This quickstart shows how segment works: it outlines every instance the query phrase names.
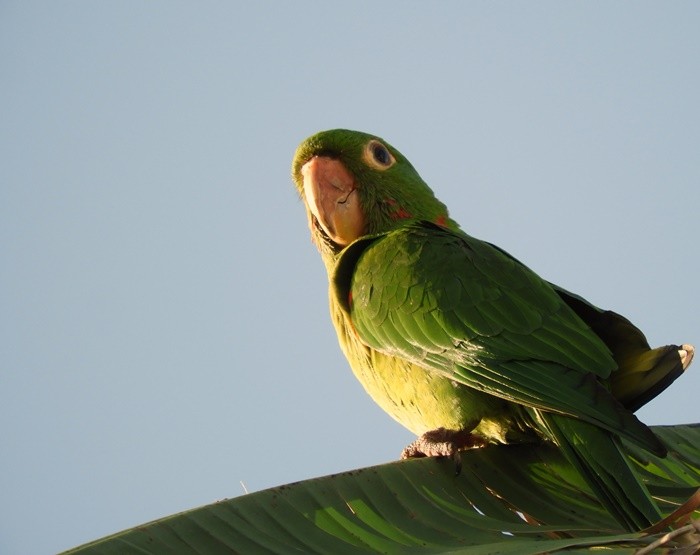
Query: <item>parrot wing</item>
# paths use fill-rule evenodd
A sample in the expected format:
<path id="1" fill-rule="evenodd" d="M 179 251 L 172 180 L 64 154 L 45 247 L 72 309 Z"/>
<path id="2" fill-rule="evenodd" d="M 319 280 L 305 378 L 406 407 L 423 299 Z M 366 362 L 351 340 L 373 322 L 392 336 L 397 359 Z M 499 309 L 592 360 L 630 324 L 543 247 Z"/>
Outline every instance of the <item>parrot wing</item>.
<path id="1" fill-rule="evenodd" d="M 693 349 L 688 345 L 668 345 L 652 349 L 642 331 L 623 316 L 612 311 L 600 309 L 583 298 L 552 283 L 548 283 L 576 314 L 608 347 L 618 368 L 612 373 L 609 385 L 614 397 L 627 409 L 634 412 L 669 387 L 685 370 L 692 359 L 692 355 L 687 359 L 680 356 L 683 350 Z M 520 264 L 513 256 L 495 245 L 490 246 Z"/>
<path id="2" fill-rule="evenodd" d="M 340 304 L 345 308 L 360 339 L 368 346 L 381 352 L 402 358 L 447 376 L 457 382 L 503 399 L 547 412 L 569 415 L 627 438 L 652 452 L 664 454 L 665 450 L 653 433 L 615 399 L 601 382 L 608 380 L 616 365 L 608 348 L 562 299 L 552 286 L 516 260 L 486 242 L 424 222 L 417 222 L 387 233 L 363 238 L 349 245 L 340 255 L 333 278 L 334 291 Z"/>

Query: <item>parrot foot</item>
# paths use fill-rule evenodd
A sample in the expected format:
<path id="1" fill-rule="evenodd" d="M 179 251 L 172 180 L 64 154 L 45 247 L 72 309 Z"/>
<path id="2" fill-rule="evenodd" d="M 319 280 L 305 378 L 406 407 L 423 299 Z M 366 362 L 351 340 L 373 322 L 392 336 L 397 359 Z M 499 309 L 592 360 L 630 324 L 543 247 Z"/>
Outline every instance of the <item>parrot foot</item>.
<path id="1" fill-rule="evenodd" d="M 687 369 L 693 359 L 695 350 L 693 346 L 689 344 L 683 344 L 678 352 L 681 359 L 681 364 L 683 370 Z"/>
<path id="2" fill-rule="evenodd" d="M 459 475 L 461 471 L 461 460 L 460 451 L 467 449 L 480 448 L 487 445 L 487 441 L 483 438 L 470 432 L 463 430 L 451 430 L 444 428 L 440 428 L 426 432 L 415 441 L 406 447 L 402 452 L 401 459 L 438 456 L 443 457 L 450 457 L 454 460 L 456 467 L 455 474 Z"/>

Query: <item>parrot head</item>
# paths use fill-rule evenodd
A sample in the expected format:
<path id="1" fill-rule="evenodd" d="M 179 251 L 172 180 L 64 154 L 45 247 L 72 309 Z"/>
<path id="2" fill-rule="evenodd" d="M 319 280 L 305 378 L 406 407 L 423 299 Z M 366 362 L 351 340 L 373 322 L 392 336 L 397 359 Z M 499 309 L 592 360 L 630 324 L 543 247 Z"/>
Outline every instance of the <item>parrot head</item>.
<path id="1" fill-rule="evenodd" d="M 459 226 L 449 218 L 447 208 L 435 196 L 410 163 L 400 152 L 378 137 L 360 132 L 342 129 L 319 132 L 303 141 L 295 153 L 292 168 L 293 178 L 299 193 L 306 206 L 312 237 L 322 254 L 334 254 L 362 236 L 385 232 L 400 226 L 411 220 L 422 220 L 453 229 Z"/>

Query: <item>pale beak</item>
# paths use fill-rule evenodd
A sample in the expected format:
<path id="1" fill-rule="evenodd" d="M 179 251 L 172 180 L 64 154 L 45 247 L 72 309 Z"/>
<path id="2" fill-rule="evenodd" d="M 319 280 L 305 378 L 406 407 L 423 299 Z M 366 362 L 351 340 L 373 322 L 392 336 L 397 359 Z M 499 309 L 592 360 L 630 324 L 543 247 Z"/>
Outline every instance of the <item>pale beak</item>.
<path id="1" fill-rule="evenodd" d="M 359 193 L 353 176 L 339 160 L 324 156 L 313 156 L 301 169 L 305 198 L 310 211 L 317 220 L 324 232 L 336 243 L 341 246 L 345 246 L 365 234 L 365 218 L 360 203 Z"/>

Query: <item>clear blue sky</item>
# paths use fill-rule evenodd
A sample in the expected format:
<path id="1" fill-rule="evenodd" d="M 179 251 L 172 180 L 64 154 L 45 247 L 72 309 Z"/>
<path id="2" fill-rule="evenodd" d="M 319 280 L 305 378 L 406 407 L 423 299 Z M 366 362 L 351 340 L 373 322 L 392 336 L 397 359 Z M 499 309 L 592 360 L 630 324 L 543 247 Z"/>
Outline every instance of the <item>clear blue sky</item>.
<path id="1" fill-rule="evenodd" d="M 308 236 L 304 211 L 288 175 L 297 142 L 317 130 L 342 126 L 379 134 L 405 153 L 469 233 L 497 243 L 550 280 L 630 317 L 654 344 L 700 342 L 697 292 L 700 188 L 700 2 L 517 2 L 387 3 L 269 2 L 22 2 L 0 4 L 0 251 L 0 553 L 52 553 L 155 518 L 225 498 L 266 487 L 393 460 L 413 437 L 375 407 L 356 382 L 339 351 L 327 314 L 325 272 Z M 698 362 L 691 371 L 639 414 L 648 424 L 700 421 Z"/>

